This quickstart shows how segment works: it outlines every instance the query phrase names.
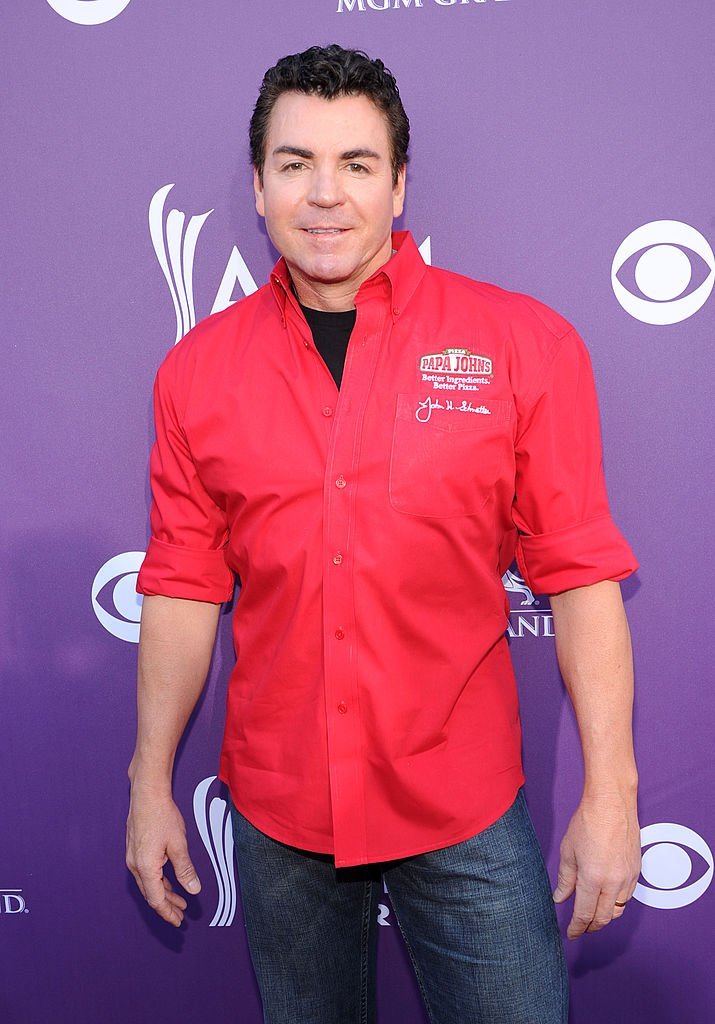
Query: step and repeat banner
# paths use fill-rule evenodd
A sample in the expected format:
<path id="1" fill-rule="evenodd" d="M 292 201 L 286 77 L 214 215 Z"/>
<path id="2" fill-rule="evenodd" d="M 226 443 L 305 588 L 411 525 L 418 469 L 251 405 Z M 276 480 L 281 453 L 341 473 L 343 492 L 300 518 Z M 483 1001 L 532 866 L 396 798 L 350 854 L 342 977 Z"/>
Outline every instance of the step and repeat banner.
<path id="1" fill-rule="evenodd" d="M 262 285 L 276 257 L 253 206 L 246 128 L 263 73 L 280 55 L 337 41 L 381 57 L 396 75 L 413 128 L 407 204 L 402 220 L 433 264 L 533 295 L 562 312 L 589 345 L 600 395 L 606 475 L 614 518 L 632 545 L 642 569 L 622 584 L 637 658 L 636 742 L 641 776 L 642 876 L 621 921 L 568 946 L 574 1024 L 703 1022 L 715 1019 L 712 971 L 715 823 L 712 796 L 712 564 L 705 524 L 713 504 L 711 380 L 715 266 L 711 127 L 713 20 L 709 0 L 579 4 L 558 0 L 25 0 L 4 10 L 3 183 L 4 216 L 3 580 L 0 898 L 0 1019 L 8 1024 L 114 1024 L 262 1020 L 246 943 L 225 796 L 216 778 L 227 679 L 234 656 L 225 608 L 208 683 L 176 760 L 175 789 L 204 888 L 177 932 L 147 909 L 124 865 L 124 828 L 135 723 L 135 669 L 141 600 L 134 589 L 148 534 L 151 383 L 164 354 L 197 322 Z M 579 797 L 582 774 L 576 728 L 558 673 L 548 597 L 530 592 L 514 565 L 504 578 L 512 609 L 509 636 L 520 685 L 529 806 L 554 880 L 559 842 Z M 426 1020 L 386 891 L 379 909 L 379 1020 L 384 1024 L 419 1024 Z"/>

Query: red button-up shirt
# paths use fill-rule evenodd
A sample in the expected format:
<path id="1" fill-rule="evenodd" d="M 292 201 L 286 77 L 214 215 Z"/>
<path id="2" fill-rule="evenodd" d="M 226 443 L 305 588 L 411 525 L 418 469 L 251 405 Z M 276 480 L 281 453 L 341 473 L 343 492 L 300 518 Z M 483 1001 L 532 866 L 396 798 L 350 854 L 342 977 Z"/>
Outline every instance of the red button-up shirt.
<path id="1" fill-rule="evenodd" d="M 214 602 L 230 599 L 236 573 L 242 582 L 233 622 L 237 662 L 230 679 L 220 773 L 240 811 L 267 835 L 301 848 L 334 854 L 336 867 L 392 859 L 459 842 L 486 827 L 508 808 L 523 780 L 516 689 L 505 632 L 509 609 L 501 578 L 516 553 L 522 575 L 534 592 L 551 593 L 629 575 L 638 565 L 609 513 L 602 471 L 597 404 L 588 353 L 570 323 L 536 300 L 427 266 L 407 233 L 394 235 L 395 256 L 360 287 L 340 392 L 317 351 L 281 260 L 261 290 L 199 324 L 171 351 L 158 372 L 155 389 L 156 441 L 151 460 L 152 536 L 138 582 L 139 592 Z"/>

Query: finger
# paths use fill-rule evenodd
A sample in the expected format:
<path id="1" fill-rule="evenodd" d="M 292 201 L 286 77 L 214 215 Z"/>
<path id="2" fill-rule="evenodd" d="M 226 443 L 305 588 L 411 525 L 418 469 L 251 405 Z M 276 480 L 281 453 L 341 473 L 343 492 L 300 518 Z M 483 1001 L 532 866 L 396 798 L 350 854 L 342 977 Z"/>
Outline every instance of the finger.
<path id="1" fill-rule="evenodd" d="M 577 872 L 575 860 L 562 854 L 560 861 L 556 888 L 553 893 L 554 902 L 559 903 L 563 902 L 570 897 L 576 886 Z"/>
<path id="2" fill-rule="evenodd" d="M 175 895 L 165 888 L 167 882 L 160 867 L 157 875 L 155 871 L 149 872 L 140 872 L 141 884 L 147 904 L 164 920 L 178 928 L 183 921 L 183 913 L 181 908 L 168 899 L 169 895 Z"/>
<path id="3" fill-rule="evenodd" d="M 624 908 L 615 907 L 615 901 L 617 897 L 615 893 L 601 890 L 593 917 L 587 929 L 588 933 L 599 931 L 613 920 L 615 912 L 619 912 L 618 917 Z"/>
<path id="4" fill-rule="evenodd" d="M 182 924 L 184 915 L 183 908 L 172 903 L 165 897 L 156 905 L 147 900 L 148 904 L 160 918 L 177 928 Z"/>
<path id="5" fill-rule="evenodd" d="M 595 916 L 599 898 L 600 890 L 581 881 L 576 887 L 576 894 L 573 914 L 567 929 L 567 937 L 572 940 L 582 935 L 589 927 Z"/>
<path id="6" fill-rule="evenodd" d="M 632 894 L 629 889 L 629 893 L 619 894 L 614 901 L 613 914 L 613 920 L 620 918 L 624 914 L 627 904 L 631 898 Z"/>
<path id="7" fill-rule="evenodd" d="M 165 901 L 158 907 L 153 908 L 160 918 L 178 929 L 183 922 L 183 911 L 179 908 L 174 906 L 167 901 Z"/>
<path id="8" fill-rule="evenodd" d="M 610 911 L 610 920 L 616 920 L 623 916 L 627 903 L 632 899 L 639 877 L 635 875 L 623 882 L 612 899 L 605 898 L 605 890 L 601 895 L 597 911 L 596 918 L 588 930 L 595 931 L 609 923 L 605 918 Z M 601 900 L 605 901 L 601 907 Z"/>
<path id="9" fill-rule="evenodd" d="M 177 895 L 171 894 L 166 898 L 167 906 L 170 908 L 177 911 L 183 915 L 187 908 L 187 902 Z"/>
<path id="10" fill-rule="evenodd" d="M 192 895 L 198 894 L 201 890 L 201 884 L 196 871 L 190 859 L 187 845 L 184 841 L 171 846 L 167 851 L 173 867 L 176 879 L 183 888 Z"/>
<path id="11" fill-rule="evenodd" d="M 182 898 L 172 892 L 169 880 L 161 876 L 160 880 L 164 887 L 164 892 L 169 906 L 164 908 L 163 901 L 158 902 L 155 893 L 160 890 L 150 884 L 148 891 L 139 867 L 127 865 L 144 900 L 161 916 L 167 919 L 165 915 L 169 911 L 169 917 L 173 916 L 170 912 L 174 907 L 179 911 L 185 910 L 186 905 Z M 175 923 L 172 919 L 171 923 Z"/>
<path id="12" fill-rule="evenodd" d="M 164 880 L 164 884 L 166 892 L 166 899 L 173 906 L 183 911 L 187 908 L 187 901 L 179 894 L 174 892 L 169 880 L 165 876 Z"/>

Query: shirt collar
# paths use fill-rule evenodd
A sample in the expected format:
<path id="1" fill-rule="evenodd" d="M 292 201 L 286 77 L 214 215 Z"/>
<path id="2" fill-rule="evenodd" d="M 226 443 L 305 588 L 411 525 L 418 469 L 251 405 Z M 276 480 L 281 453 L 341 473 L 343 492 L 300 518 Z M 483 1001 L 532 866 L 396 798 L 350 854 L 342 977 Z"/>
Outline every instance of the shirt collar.
<path id="1" fill-rule="evenodd" d="M 391 315 L 394 322 L 401 316 L 424 274 L 426 267 L 421 255 L 409 231 L 399 231 L 392 234 L 392 246 L 395 252 L 391 258 L 362 284 L 357 294 L 357 304 L 375 288 L 387 284 L 390 290 Z M 285 307 L 292 295 L 290 276 L 285 260 L 281 257 L 270 274 L 270 285 L 279 307 L 283 323 L 285 323 Z"/>

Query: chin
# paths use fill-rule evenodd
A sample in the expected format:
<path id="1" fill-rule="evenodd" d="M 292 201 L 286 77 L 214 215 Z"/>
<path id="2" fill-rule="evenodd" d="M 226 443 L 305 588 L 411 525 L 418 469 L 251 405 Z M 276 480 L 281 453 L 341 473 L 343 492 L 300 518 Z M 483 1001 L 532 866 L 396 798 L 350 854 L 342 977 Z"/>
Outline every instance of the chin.
<path id="1" fill-rule="evenodd" d="M 349 278 L 354 271 L 354 268 L 346 266 L 337 261 L 331 263 L 326 261 L 322 261 L 312 265 L 300 267 L 304 275 L 309 278 L 324 283 L 338 283 Z"/>

